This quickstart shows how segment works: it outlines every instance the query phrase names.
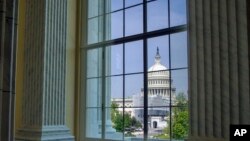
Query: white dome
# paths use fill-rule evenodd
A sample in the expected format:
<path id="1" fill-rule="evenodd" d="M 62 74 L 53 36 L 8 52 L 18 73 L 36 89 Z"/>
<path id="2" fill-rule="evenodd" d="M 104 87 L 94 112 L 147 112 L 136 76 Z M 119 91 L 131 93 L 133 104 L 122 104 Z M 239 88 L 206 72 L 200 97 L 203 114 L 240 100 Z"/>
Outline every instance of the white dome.
<path id="1" fill-rule="evenodd" d="M 155 58 L 155 64 L 148 69 L 148 72 L 157 71 L 167 70 L 167 68 L 160 63 L 161 59 L 161 57 L 159 53 L 159 49 L 157 46 L 157 52 Z"/>
<path id="2" fill-rule="evenodd" d="M 167 68 L 161 64 L 160 63 L 156 63 L 148 69 L 148 72 L 156 71 L 167 70 Z"/>

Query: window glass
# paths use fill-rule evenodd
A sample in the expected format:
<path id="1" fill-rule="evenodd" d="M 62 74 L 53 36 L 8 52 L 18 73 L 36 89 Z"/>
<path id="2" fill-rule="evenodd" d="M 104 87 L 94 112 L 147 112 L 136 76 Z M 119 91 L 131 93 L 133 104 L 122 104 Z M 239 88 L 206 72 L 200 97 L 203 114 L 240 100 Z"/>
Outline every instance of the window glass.
<path id="1" fill-rule="evenodd" d="M 88 3 L 88 18 L 90 18 L 98 16 L 103 14 L 103 10 L 102 3 L 103 0 L 89 0 Z"/>
<path id="2" fill-rule="evenodd" d="M 98 43 L 99 42 L 103 41 L 104 37 L 103 32 L 104 31 L 103 28 L 104 28 L 103 23 L 104 23 L 103 20 L 103 16 L 99 16 L 99 17 L 89 19 L 88 22 L 88 44 Z"/>
<path id="3" fill-rule="evenodd" d="M 148 64 L 149 70 L 147 71 L 158 71 L 159 66 L 160 68 L 164 68 L 160 70 L 168 70 L 169 68 L 169 35 L 163 35 L 165 36 L 160 36 L 152 38 L 150 38 L 147 40 L 148 46 Z"/>
<path id="4" fill-rule="evenodd" d="M 91 108 L 96 107 L 94 108 L 98 107 L 101 107 L 102 95 L 102 82 L 100 78 L 91 78 L 93 79 L 88 79 L 87 82 L 86 99 L 86 107 L 93 107 Z"/>
<path id="5" fill-rule="evenodd" d="M 107 13 L 113 12 L 114 11 L 121 10 L 123 7 L 123 0 L 108 0 L 106 4 L 106 9 Z"/>
<path id="6" fill-rule="evenodd" d="M 106 57 L 106 62 L 105 60 L 106 64 L 105 66 L 106 68 L 106 76 L 110 76 L 115 75 L 123 74 L 123 44 L 118 44 L 120 45 L 114 45 L 106 47 L 105 55 Z"/>
<path id="7" fill-rule="evenodd" d="M 106 36 L 106 40 L 109 40 L 123 37 L 123 24 L 124 26 L 123 17 L 123 12 L 121 11 L 117 12 L 116 12 L 109 14 L 106 15 L 106 29 L 107 27 Z"/>
<path id="8" fill-rule="evenodd" d="M 186 0 L 170 0 L 170 26 L 176 26 L 185 24 L 187 23 L 186 4 Z"/>
<path id="9" fill-rule="evenodd" d="M 154 1 L 147 3 L 147 10 L 148 8 L 147 15 L 147 23 L 148 23 L 147 27 L 148 31 L 151 31 L 166 28 L 168 27 L 168 1 L 166 0 L 156 0 L 158 1 Z"/>
<path id="10" fill-rule="evenodd" d="M 131 8 L 125 10 L 125 36 L 128 36 L 141 33 L 143 32 L 143 12 L 142 5 L 138 6 Z"/>
<path id="11" fill-rule="evenodd" d="M 85 118 L 86 138 L 93 140 L 97 139 L 104 140 L 142 140 L 146 139 L 154 141 L 159 140 L 182 140 L 186 137 L 188 120 L 186 116 L 187 108 L 188 81 L 187 48 L 186 15 L 186 0 L 149 0 L 145 1 L 141 0 L 88 0 L 87 28 L 87 43 L 82 48 L 82 61 L 85 66 L 81 67 L 87 73 L 83 75 L 85 89 L 82 90 L 85 99 L 84 104 Z M 180 116 L 185 116 L 184 120 L 180 121 Z M 184 132 L 179 132 L 178 127 L 182 128 Z M 148 10 L 144 13 L 144 6 Z M 183 99 L 185 103 L 181 103 Z M 143 20 L 144 16 L 147 19 Z M 142 30 L 147 28 L 147 31 Z"/>
<path id="12" fill-rule="evenodd" d="M 125 71 L 126 75 L 128 73 L 134 73 L 143 72 L 143 43 L 140 39 L 140 41 L 130 42 L 125 44 Z"/>
<path id="13" fill-rule="evenodd" d="M 170 112 L 169 108 L 165 107 L 152 107 L 148 108 L 148 126 L 149 130 L 148 134 L 148 138 L 153 140 L 154 139 L 165 139 L 169 140 L 170 138 L 169 116 L 169 112 Z"/>
<path id="14" fill-rule="evenodd" d="M 99 48 L 95 49 L 91 49 L 87 51 L 87 78 L 98 77 L 100 77 L 102 72 L 102 48 Z"/>
<path id="15" fill-rule="evenodd" d="M 134 5 L 139 4 L 143 2 L 143 0 L 125 0 L 125 7 L 133 6 Z"/>
<path id="16" fill-rule="evenodd" d="M 187 32 L 178 32 L 180 33 L 171 34 L 170 38 L 171 42 L 171 67 L 174 68 L 181 68 L 189 66 L 187 64 Z"/>
<path id="17" fill-rule="evenodd" d="M 112 107 L 112 104 L 115 104 L 118 105 L 114 107 L 124 107 L 123 104 L 123 77 L 121 76 L 113 76 L 111 77 L 106 77 L 106 107 Z"/>
<path id="18" fill-rule="evenodd" d="M 101 112 L 101 108 L 87 108 L 86 111 L 86 137 L 88 138 L 101 139 L 102 135 L 102 131 L 101 129 L 102 125 L 101 118 L 102 114 Z M 97 132 L 92 132 L 95 131 Z"/>
<path id="19" fill-rule="evenodd" d="M 143 83 L 143 74 L 136 74 L 132 75 L 126 75 L 125 78 L 125 98 L 128 102 L 126 103 L 131 103 L 130 106 L 126 106 L 129 107 L 144 107 L 144 103 L 143 96 L 144 98 Z"/>

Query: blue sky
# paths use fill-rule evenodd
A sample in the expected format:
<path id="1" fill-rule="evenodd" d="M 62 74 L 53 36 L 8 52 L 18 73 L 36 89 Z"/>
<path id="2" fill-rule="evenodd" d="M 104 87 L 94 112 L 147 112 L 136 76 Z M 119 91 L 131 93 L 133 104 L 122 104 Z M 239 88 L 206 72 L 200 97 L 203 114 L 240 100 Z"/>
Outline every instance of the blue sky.
<path id="1" fill-rule="evenodd" d="M 143 22 L 142 5 L 134 7 L 125 10 L 125 31 L 123 31 L 123 15 L 123 11 L 119 11 L 111 14 L 110 16 L 111 20 L 111 39 L 120 38 L 123 36 L 123 32 L 127 36 L 142 33 L 143 31 Z M 167 9 L 168 5 L 167 0 L 159 0 L 152 2 L 148 3 L 147 10 L 148 8 L 148 22 L 147 27 L 149 31 L 157 30 L 169 27 L 168 22 L 168 11 Z M 143 71 L 143 40 L 138 40 L 140 41 L 130 42 L 125 44 L 125 73 L 137 73 Z M 170 36 L 171 44 L 171 63 L 173 68 L 187 67 L 187 36 L 185 31 L 180 33 L 173 34 Z M 161 59 L 161 63 L 169 69 L 169 39 L 168 34 L 164 36 L 148 39 L 148 68 L 154 64 L 154 59 L 156 52 L 156 48 L 159 47 L 160 51 Z M 174 26 L 181 25 L 186 23 L 186 0 L 170 0 L 170 26 Z M 122 74 L 123 68 L 123 45 L 115 45 L 111 47 L 111 71 L 112 75 Z M 131 96 L 132 94 L 139 93 L 143 85 L 143 74 L 137 74 L 135 75 L 129 75 L 125 77 L 125 96 Z M 188 85 L 187 82 L 187 70 L 179 70 L 177 71 L 172 71 L 173 86 L 177 88 L 176 89 L 177 93 L 182 91 L 186 93 Z M 111 78 L 112 97 L 122 97 L 122 90 L 123 84 L 122 76 L 119 76 Z M 111 11 L 120 10 L 123 6 L 123 0 L 111 0 Z M 125 0 L 125 7 L 140 3 L 143 1 L 141 0 Z"/>
<path id="2" fill-rule="evenodd" d="M 140 41 L 131 42 L 125 44 L 125 73 L 137 73 L 143 71 L 143 43 L 140 39 Z M 172 68 L 180 68 L 187 67 L 187 41 L 186 36 L 187 38 L 186 32 L 182 32 L 180 33 L 172 34 L 170 38 L 171 40 L 171 60 Z M 161 58 L 161 64 L 169 68 L 169 48 L 168 35 L 157 37 L 148 39 L 148 68 L 154 64 L 154 59 L 156 52 L 157 47 L 159 47 Z M 129 96 L 132 94 L 138 93 L 143 86 L 143 74 L 135 74 L 133 75 L 127 75 L 125 78 L 125 96 Z M 112 48 L 111 69 L 112 75 L 122 74 L 123 66 L 123 60 L 122 45 L 117 45 L 110 47 Z M 187 70 L 176 70 L 172 72 L 173 86 L 176 87 L 177 93 L 182 91 L 186 93 L 187 91 Z M 122 76 L 117 77 L 113 78 L 111 83 L 112 87 L 112 95 L 115 97 L 122 97 Z"/>
<path id="3" fill-rule="evenodd" d="M 156 30 L 168 27 L 168 19 L 167 0 L 158 0 L 148 4 L 148 31 Z M 131 42 L 125 44 L 125 73 L 143 72 L 143 41 L 141 40 L 139 41 Z M 171 35 L 171 52 L 172 68 L 187 67 L 187 44 L 186 32 Z M 169 46 L 168 35 L 164 36 L 148 39 L 148 64 L 150 68 L 154 63 L 154 59 L 156 52 L 156 48 L 159 47 L 160 51 L 161 59 L 161 63 L 169 69 Z M 142 5 L 136 7 L 125 10 L 125 36 L 142 33 L 143 29 L 142 14 Z M 170 11 L 170 26 L 174 26 L 184 24 L 186 23 L 186 15 L 185 0 L 170 0 Z M 125 95 L 129 96 L 133 94 L 139 93 L 141 88 L 143 87 L 143 74 L 137 74 L 135 75 L 130 75 L 125 77 Z M 176 87 L 177 93 L 182 91 L 186 93 L 187 91 L 187 70 L 179 70 L 177 71 L 172 71 L 173 86 Z M 123 15 L 122 11 L 111 14 L 112 24 L 111 34 L 112 38 L 123 37 Z M 114 49 L 112 49 L 112 73 L 117 74 L 122 73 L 122 45 L 116 45 Z M 111 82 L 112 88 L 112 93 L 113 97 L 122 97 L 122 77 L 114 77 Z M 112 6 L 112 10 L 116 10 L 122 7 L 122 0 L 113 0 Z M 130 6 L 142 2 L 142 0 L 125 0 L 125 6 Z"/>

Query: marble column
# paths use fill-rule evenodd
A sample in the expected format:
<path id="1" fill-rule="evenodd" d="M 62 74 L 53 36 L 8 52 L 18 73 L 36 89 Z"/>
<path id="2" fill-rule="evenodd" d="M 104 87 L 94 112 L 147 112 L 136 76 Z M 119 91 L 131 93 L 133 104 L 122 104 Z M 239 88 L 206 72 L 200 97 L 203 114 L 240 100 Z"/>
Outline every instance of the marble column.
<path id="1" fill-rule="evenodd" d="M 16 135 L 16 140 L 53 141 L 53 140 L 68 141 L 74 140 L 74 139 L 66 125 L 65 114 L 65 94 L 66 48 L 67 6 L 67 0 L 26 0 L 25 46 L 24 51 L 25 55 L 24 60 L 24 87 L 22 111 L 22 121 L 21 126 Z"/>
<path id="2" fill-rule="evenodd" d="M 14 127 L 14 112 L 15 90 L 15 78 L 16 48 L 16 44 L 17 14 L 17 2 L 19 1 L 13 0 L 0 0 L 0 18 L 1 22 L 0 33 L 0 45 L 1 43 L 0 50 L 0 140 L 8 141 L 12 141 L 13 139 Z"/>
<path id="3" fill-rule="evenodd" d="M 249 2 L 245 0 L 188 0 L 189 18 L 189 44 L 190 48 L 189 53 L 189 77 L 190 107 L 190 133 L 188 141 L 198 141 L 202 140 L 207 141 L 223 141 L 229 140 L 229 130 L 230 124 L 250 124 L 250 112 L 249 67 L 250 59 L 249 46 L 250 40 L 249 33 L 250 29 Z"/>

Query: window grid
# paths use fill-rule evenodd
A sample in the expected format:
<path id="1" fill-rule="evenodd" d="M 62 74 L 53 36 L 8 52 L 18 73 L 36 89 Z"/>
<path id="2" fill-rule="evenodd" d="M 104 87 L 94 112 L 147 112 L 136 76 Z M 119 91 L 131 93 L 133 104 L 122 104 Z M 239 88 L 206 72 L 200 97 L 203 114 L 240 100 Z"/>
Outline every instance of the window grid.
<path id="1" fill-rule="evenodd" d="M 105 7 L 103 12 L 104 14 L 88 18 L 86 19 L 90 20 L 101 16 L 104 17 L 104 22 L 107 14 L 115 13 L 121 11 L 123 12 L 123 38 L 118 38 L 111 40 L 105 40 L 105 33 L 106 28 L 104 23 L 103 26 L 103 41 L 86 45 L 82 49 L 86 51 L 97 48 L 102 48 L 104 53 L 103 54 L 103 58 L 105 58 L 105 49 L 109 46 L 113 45 L 122 44 L 123 54 L 123 70 L 122 74 L 111 75 L 107 75 L 104 73 L 101 76 L 93 77 L 86 77 L 85 80 L 92 79 L 96 79 L 103 78 L 103 83 L 105 86 L 105 78 L 118 76 L 122 76 L 123 80 L 123 107 L 122 105 L 123 111 L 123 116 L 126 107 L 125 104 L 125 77 L 129 75 L 142 74 L 144 75 L 144 86 L 146 96 L 148 91 L 148 80 L 147 82 L 148 66 L 147 62 L 148 56 L 148 39 L 154 37 L 158 37 L 164 35 L 169 35 L 168 38 L 169 42 L 168 43 L 169 52 L 168 56 L 169 64 L 169 69 L 163 71 L 167 71 L 171 74 L 169 78 L 171 81 L 172 77 L 171 72 L 177 70 L 187 70 L 187 67 L 172 68 L 171 63 L 172 63 L 171 58 L 171 34 L 182 32 L 187 30 L 187 24 L 170 27 L 170 0 L 168 0 L 168 28 L 147 32 L 147 3 L 156 1 L 158 0 L 143 0 L 143 3 L 141 3 L 127 7 L 125 7 L 125 0 L 123 0 L 123 8 L 121 9 L 110 12 L 106 12 Z M 144 71 L 142 72 L 126 73 L 125 70 L 125 43 L 136 41 L 141 40 L 144 42 L 143 47 L 143 53 Z M 131 8 L 135 7 L 143 4 L 143 33 L 133 35 L 129 36 L 125 36 L 125 10 Z M 170 90 L 170 104 L 165 106 L 148 106 L 147 96 L 144 97 L 144 107 L 129 107 L 132 108 L 144 108 L 144 114 L 147 115 L 148 108 L 170 108 L 170 115 L 172 115 L 172 108 L 180 108 L 184 106 L 177 106 L 171 104 L 171 97 L 172 95 Z M 148 138 L 148 130 L 146 125 L 144 131 L 144 139 Z M 102 63 L 103 69 L 103 73 L 105 70 L 105 62 Z M 147 124 L 147 119 L 144 115 L 144 126 L 146 122 Z M 87 109 L 92 108 L 104 108 L 102 107 L 86 107 Z M 171 133 L 172 133 L 171 129 L 172 125 L 170 128 L 170 140 L 172 140 Z M 169 81 L 170 85 L 171 90 L 172 83 L 173 82 Z M 105 131 L 105 127 L 103 125 L 102 130 Z M 102 117 L 105 117 L 105 109 L 104 112 Z M 102 136 L 103 140 L 105 137 L 105 133 Z M 170 121 L 170 126 L 172 121 L 171 116 Z M 104 107 L 107 108 L 112 108 L 110 107 Z M 152 72 L 157 72 L 156 70 Z M 102 100 L 105 101 L 105 99 Z M 124 116 L 123 119 L 124 122 Z"/>

